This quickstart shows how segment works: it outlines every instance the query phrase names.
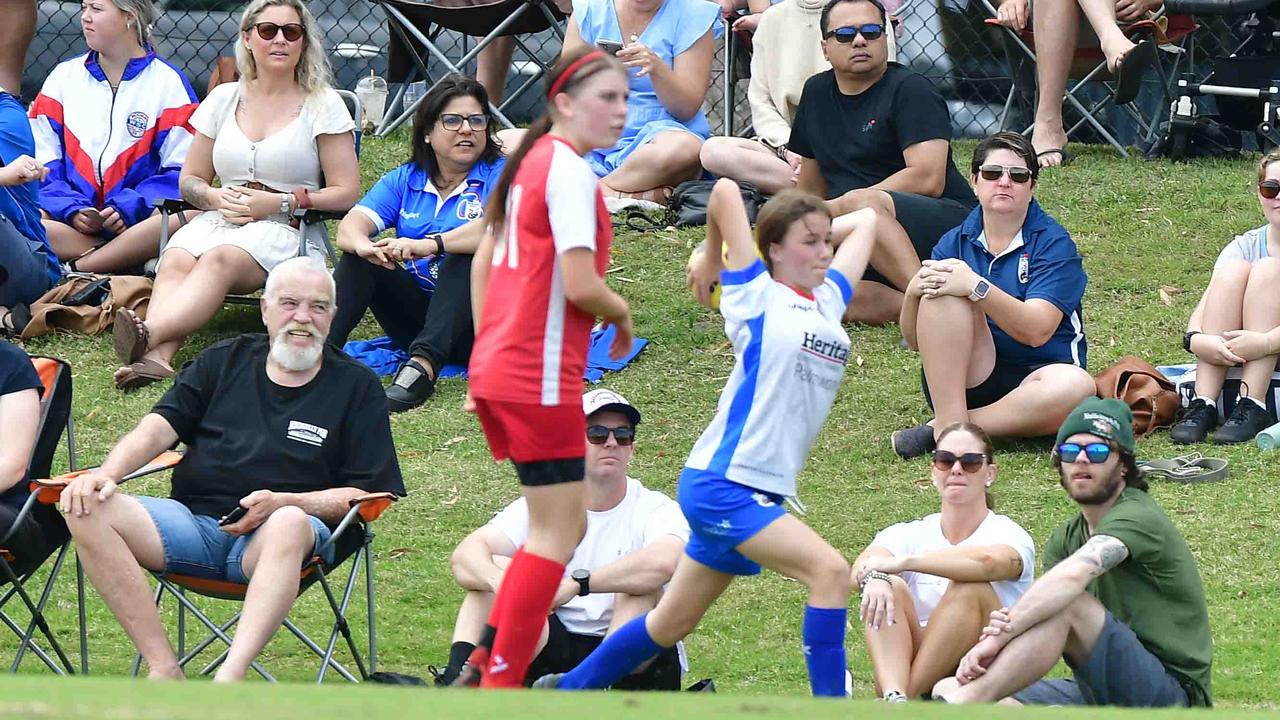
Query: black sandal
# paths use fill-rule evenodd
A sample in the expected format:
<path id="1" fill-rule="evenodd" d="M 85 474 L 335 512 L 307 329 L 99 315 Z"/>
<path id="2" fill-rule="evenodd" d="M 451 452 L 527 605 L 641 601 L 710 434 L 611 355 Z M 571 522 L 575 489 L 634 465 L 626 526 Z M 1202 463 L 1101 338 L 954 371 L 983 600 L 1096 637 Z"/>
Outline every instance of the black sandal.
<path id="1" fill-rule="evenodd" d="M 18 303 L 8 310 L 0 321 L 0 336 L 11 338 L 17 338 L 21 336 L 22 332 L 32 320 L 30 309 L 26 304 Z"/>

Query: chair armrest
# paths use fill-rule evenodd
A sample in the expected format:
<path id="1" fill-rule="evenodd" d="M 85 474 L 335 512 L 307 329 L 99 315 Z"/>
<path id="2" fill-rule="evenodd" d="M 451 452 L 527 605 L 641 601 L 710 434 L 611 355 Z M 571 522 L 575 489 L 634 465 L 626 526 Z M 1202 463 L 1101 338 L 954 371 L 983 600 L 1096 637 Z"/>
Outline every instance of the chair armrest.
<path id="1" fill-rule="evenodd" d="M 157 198 L 152 203 L 153 207 L 167 213 L 174 213 L 189 210 L 197 210 L 198 208 L 184 200 L 163 198 Z"/>
<path id="2" fill-rule="evenodd" d="M 305 223 L 310 224 L 326 221 L 339 221 L 344 218 L 347 213 L 344 211 L 342 212 L 313 209 L 296 208 L 291 216 Z"/>
<path id="3" fill-rule="evenodd" d="M 31 481 L 29 490 L 37 496 L 37 501 L 46 505 L 52 505 L 57 503 L 62 492 L 74 478 L 99 469 L 94 467 L 74 471 L 48 479 L 36 479 Z M 183 459 L 183 453 L 175 450 L 167 450 L 140 468 L 122 478 L 120 483 L 174 467 Z"/>
<path id="4" fill-rule="evenodd" d="M 349 500 L 349 507 L 358 509 L 360 517 L 366 523 L 375 521 L 393 503 L 400 498 L 392 492 L 380 492 L 363 495 Z"/>

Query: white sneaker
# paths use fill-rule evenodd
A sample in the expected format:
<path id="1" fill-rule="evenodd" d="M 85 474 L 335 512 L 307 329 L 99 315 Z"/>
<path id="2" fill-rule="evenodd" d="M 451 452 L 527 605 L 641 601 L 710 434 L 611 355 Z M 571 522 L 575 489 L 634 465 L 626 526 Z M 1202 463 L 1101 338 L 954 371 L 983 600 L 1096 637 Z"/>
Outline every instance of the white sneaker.
<path id="1" fill-rule="evenodd" d="M 604 198 L 607 211 L 611 214 L 617 214 L 630 209 L 635 209 L 647 212 L 652 211 L 662 210 L 664 206 L 652 201 L 633 198 L 606 197 Z"/>

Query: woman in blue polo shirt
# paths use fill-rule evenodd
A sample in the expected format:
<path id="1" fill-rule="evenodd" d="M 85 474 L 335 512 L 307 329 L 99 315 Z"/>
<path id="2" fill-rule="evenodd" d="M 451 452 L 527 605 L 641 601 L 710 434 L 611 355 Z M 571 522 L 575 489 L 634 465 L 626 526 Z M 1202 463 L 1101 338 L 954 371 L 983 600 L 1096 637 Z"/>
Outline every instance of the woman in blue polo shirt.
<path id="1" fill-rule="evenodd" d="M 30 318 L 28 306 L 61 279 L 61 270 L 40 221 L 39 206 L 39 183 L 49 172 L 35 157 L 36 151 L 34 138 L 24 110 L 16 97 L 0 87 L 0 335 L 15 335 L 21 332 Z"/>
<path id="2" fill-rule="evenodd" d="M 1086 397 L 1096 394 L 1093 380 L 1086 370 L 1086 345 L 1080 304 L 1087 282 L 1080 255 L 1068 232 L 1036 204 L 1033 195 L 1039 168 L 1031 143 L 1016 133 L 1001 132 L 984 139 L 975 150 L 971 166 L 972 180 L 979 204 L 961 224 L 943 236 L 908 287 L 900 319 L 904 337 L 922 356 L 924 396 L 936 414 L 931 422 L 893 433 L 892 447 L 904 460 L 934 451 L 936 431 L 954 422 L 973 422 L 993 437 L 1034 437 L 1053 434 L 1070 411 Z"/>
<path id="3" fill-rule="evenodd" d="M 338 225 L 337 244 L 345 253 L 336 267 L 337 308 L 330 332 L 330 341 L 341 348 L 368 308 L 393 342 L 411 354 L 386 391 L 391 411 L 409 410 L 422 404 L 433 393 L 437 375 L 445 363 L 467 364 L 473 340 L 470 287 L 471 260 L 484 230 L 480 221 L 491 190 L 504 164 L 489 123 L 488 97 L 482 85 L 471 79 L 456 75 L 445 78 L 427 95 L 414 118 L 411 160 L 386 174 Z M 395 236 L 374 241 L 371 237 L 393 228 Z"/>

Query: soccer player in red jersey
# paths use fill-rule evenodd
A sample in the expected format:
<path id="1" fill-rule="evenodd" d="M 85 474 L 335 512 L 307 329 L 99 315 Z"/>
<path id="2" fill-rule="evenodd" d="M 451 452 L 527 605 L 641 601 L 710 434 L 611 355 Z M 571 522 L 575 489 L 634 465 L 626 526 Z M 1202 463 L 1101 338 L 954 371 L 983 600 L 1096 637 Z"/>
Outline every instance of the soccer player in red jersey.
<path id="1" fill-rule="evenodd" d="M 512 459 L 530 512 L 530 535 L 511 561 L 493 605 L 486 631 L 457 683 L 490 687 L 520 687 L 567 563 L 585 529 L 583 486 L 585 448 L 581 394 L 591 330 L 597 316 L 617 328 L 611 354 L 620 358 L 633 343 L 629 305 L 603 282 L 613 232 L 598 181 L 582 154 L 615 144 L 626 121 L 628 84 L 624 66 L 596 48 L 563 55 L 548 77 L 548 113 L 532 126 L 510 156 L 486 212 L 490 232 L 476 254 L 472 272 L 474 316 L 478 323 L 470 367 L 469 405 L 474 406 L 495 460 Z"/>

